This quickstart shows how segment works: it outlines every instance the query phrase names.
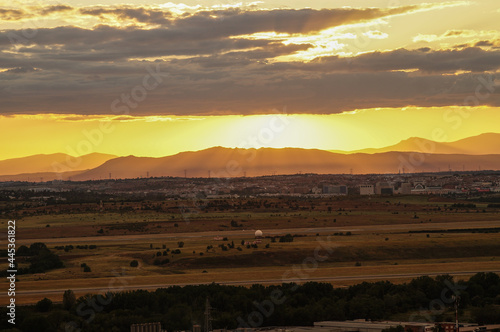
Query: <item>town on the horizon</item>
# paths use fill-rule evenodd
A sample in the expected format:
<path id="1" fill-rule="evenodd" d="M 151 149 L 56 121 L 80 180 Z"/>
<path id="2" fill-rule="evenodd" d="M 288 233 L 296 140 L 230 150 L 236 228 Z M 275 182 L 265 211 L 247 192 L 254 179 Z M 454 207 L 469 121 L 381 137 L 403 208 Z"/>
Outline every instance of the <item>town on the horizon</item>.
<path id="1" fill-rule="evenodd" d="M 364 175 L 348 174 L 305 174 L 273 175 L 254 177 L 222 178 L 213 178 L 155 177 L 131 179 L 113 179 L 78 181 L 55 180 L 44 182 L 22 182 L 16 181 L 0 182 L 0 190 L 27 190 L 33 193 L 43 193 L 43 197 L 31 194 L 33 200 L 59 199 L 64 200 L 64 196 L 58 197 L 59 192 L 62 196 L 65 192 L 76 191 L 89 191 L 97 193 L 116 194 L 150 197 L 160 197 L 164 199 L 184 198 L 195 197 L 209 199 L 235 198 L 249 196 L 301 196 L 310 197 L 390 195 L 440 195 L 469 198 L 469 196 L 500 193 L 500 171 L 485 171 L 456 172 L 450 171 L 436 173 L 392 174 L 368 174 Z"/>

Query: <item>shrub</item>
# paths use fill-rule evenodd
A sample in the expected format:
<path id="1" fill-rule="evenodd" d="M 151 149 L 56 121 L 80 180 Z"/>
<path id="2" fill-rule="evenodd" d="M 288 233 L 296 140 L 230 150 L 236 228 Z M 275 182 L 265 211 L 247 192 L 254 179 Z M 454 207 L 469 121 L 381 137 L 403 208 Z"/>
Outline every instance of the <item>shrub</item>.
<path id="1" fill-rule="evenodd" d="M 66 290 L 63 295 L 63 307 L 67 310 L 69 310 L 76 302 L 76 298 L 74 292 L 71 290 Z"/>
<path id="2" fill-rule="evenodd" d="M 40 312 L 47 312 L 51 309 L 52 305 L 52 301 L 50 299 L 46 298 L 43 299 L 37 302 L 36 306 L 36 310 Z"/>

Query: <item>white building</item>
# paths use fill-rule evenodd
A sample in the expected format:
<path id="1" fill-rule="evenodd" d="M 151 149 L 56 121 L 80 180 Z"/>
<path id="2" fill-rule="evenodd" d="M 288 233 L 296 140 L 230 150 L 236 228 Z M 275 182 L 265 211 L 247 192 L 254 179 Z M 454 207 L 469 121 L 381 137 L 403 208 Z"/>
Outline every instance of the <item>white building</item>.
<path id="1" fill-rule="evenodd" d="M 360 195 L 374 195 L 375 193 L 374 186 L 372 185 L 360 185 Z"/>

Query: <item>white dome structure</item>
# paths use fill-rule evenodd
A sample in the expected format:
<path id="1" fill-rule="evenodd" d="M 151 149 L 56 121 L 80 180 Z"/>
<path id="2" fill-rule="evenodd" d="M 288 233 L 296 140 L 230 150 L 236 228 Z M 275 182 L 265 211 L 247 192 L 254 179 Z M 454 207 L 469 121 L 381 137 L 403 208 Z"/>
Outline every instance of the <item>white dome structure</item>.
<path id="1" fill-rule="evenodd" d="M 263 236 L 263 232 L 261 230 L 257 230 L 255 233 L 255 237 L 257 238 L 261 238 Z"/>

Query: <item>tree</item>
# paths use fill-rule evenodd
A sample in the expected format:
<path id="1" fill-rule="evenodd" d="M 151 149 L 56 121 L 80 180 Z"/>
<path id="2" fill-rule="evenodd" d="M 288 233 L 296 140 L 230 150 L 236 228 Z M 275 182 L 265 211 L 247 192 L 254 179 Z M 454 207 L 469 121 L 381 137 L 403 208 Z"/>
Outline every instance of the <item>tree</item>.
<path id="1" fill-rule="evenodd" d="M 180 241 L 177 243 L 179 248 L 183 248 L 184 246 L 184 242 L 182 241 Z"/>
<path id="2" fill-rule="evenodd" d="M 23 245 L 17 249 L 16 254 L 18 256 L 29 256 L 30 254 L 30 250 L 27 246 Z"/>
<path id="3" fill-rule="evenodd" d="M 139 265 L 137 260 L 133 260 L 130 262 L 130 266 L 133 267 L 137 267 Z"/>
<path id="4" fill-rule="evenodd" d="M 46 298 L 43 299 L 37 302 L 36 306 L 36 310 L 40 312 L 47 312 L 51 309 L 52 305 L 52 301 L 50 299 Z"/>
<path id="5" fill-rule="evenodd" d="M 281 236 L 279 240 L 279 242 L 293 242 L 294 239 L 292 235 L 290 234 L 286 234 L 285 236 Z"/>
<path id="6" fill-rule="evenodd" d="M 63 307 L 67 310 L 69 310 L 76 302 L 76 298 L 74 292 L 71 290 L 66 290 L 63 295 Z"/>

